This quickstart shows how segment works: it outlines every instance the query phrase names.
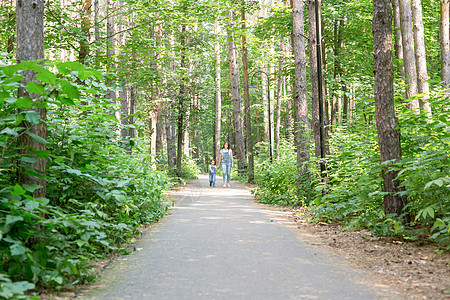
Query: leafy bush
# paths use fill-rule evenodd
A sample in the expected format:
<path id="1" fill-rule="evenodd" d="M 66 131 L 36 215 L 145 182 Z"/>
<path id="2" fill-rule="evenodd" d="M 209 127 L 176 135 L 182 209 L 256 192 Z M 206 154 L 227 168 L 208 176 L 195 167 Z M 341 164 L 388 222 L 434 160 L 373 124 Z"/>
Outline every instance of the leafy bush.
<path id="1" fill-rule="evenodd" d="M 118 125 L 113 112 L 119 108 L 105 96 L 108 89 L 102 82 L 105 78 L 102 73 L 74 62 L 54 64 L 54 72 L 35 63 L 25 62 L 17 65 L 4 66 L 0 68 L 0 154 L 0 258 L 3 264 L 0 273 L 1 297 L 21 297 L 26 291 L 36 288 L 57 288 L 82 283 L 93 279 L 91 261 L 101 259 L 113 251 L 126 251 L 122 245 L 138 233 L 138 226 L 157 220 L 166 213 L 168 207 L 162 195 L 166 180 L 165 174 L 152 170 L 151 156 L 142 152 L 130 155 L 129 150 L 123 147 L 117 134 Z M 34 154 L 47 160 L 47 189 L 46 198 L 35 198 L 32 193 L 40 186 L 17 183 L 17 173 L 20 168 L 32 173 L 29 163 L 35 162 L 35 157 L 21 153 L 17 140 L 20 135 L 28 135 L 38 142 L 47 144 L 47 150 Z M 34 70 L 43 84 L 30 83 L 26 88 L 31 92 L 42 95 L 48 113 L 47 120 L 40 120 L 40 116 L 33 111 L 22 110 L 38 104 L 29 98 L 17 98 L 17 89 L 21 84 L 21 70 Z M 29 124 L 35 125 L 45 121 L 48 129 L 47 141 L 30 133 L 28 129 Z M 142 142 L 136 140 L 137 148 Z"/>

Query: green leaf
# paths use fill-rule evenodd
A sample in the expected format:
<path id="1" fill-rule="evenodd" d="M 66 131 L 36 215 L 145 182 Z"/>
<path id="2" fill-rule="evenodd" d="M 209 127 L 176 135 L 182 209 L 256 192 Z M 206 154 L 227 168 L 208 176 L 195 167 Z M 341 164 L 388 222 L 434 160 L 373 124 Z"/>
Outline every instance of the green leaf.
<path id="1" fill-rule="evenodd" d="M 25 118 L 31 125 L 35 125 L 39 124 L 40 120 L 40 113 L 36 111 L 27 111 L 25 114 Z"/>
<path id="2" fill-rule="evenodd" d="M 34 184 L 22 184 L 22 187 L 27 191 L 32 193 L 37 189 L 43 188 L 42 187 L 42 186 Z"/>
<path id="3" fill-rule="evenodd" d="M 33 102 L 31 98 L 29 97 L 23 97 L 18 99 L 17 99 L 14 104 L 16 108 L 25 109 L 26 109 L 30 108 L 33 104 Z"/>
<path id="4" fill-rule="evenodd" d="M 33 133 L 27 131 L 26 133 L 37 142 L 41 144 L 48 144 L 48 142 L 46 140 L 39 136 Z"/>
<path id="5" fill-rule="evenodd" d="M 12 65 L 1 68 L 1 69 L 6 76 L 9 77 L 10 77 L 16 73 L 21 67 L 20 63 L 15 65 Z"/>
<path id="6" fill-rule="evenodd" d="M 443 226 L 445 223 L 439 218 L 438 217 L 435 221 L 433 226 L 440 227 L 438 226 Z"/>
<path id="7" fill-rule="evenodd" d="M 65 93 L 69 98 L 73 99 L 77 99 L 80 97 L 80 93 L 78 89 L 73 85 L 68 82 L 69 81 L 63 80 L 61 83 L 62 89 L 64 94 Z"/>
<path id="8" fill-rule="evenodd" d="M 19 221 L 23 221 L 23 217 L 22 216 L 18 216 L 8 215 L 6 217 L 6 225 L 8 225 Z"/>
<path id="9" fill-rule="evenodd" d="M 12 196 L 16 196 L 25 194 L 26 193 L 25 189 L 24 189 L 18 184 L 16 184 L 13 188 L 13 192 L 11 194 Z"/>
<path id="10" fill-rule="evenodd" d="M 4 128 L 1 132 L 0 130 L 0 134 L 6 134 L 10 135 L 14 137 L 17 137 L 18 135 L 18 134 L 15 129 L 11 129 L 8 127 Z"/>
<path id="11" fill-rule="evenodd" d="M 30 81 L 26 87 L 24 88 L 27 90 L 31 93 L 42 95 L 44 94 L 44 86 L 40 84 L 35 83 L 34 81 Z"/>
<path id="12" fill-rule="evenodd" d="M 41 70 L 36 76 L 37 79 L 47 84 L 55 84 L 56 82 L 56 75 L 51 72 L 48 70 Z"/>
<path id="13" fill-rule="evenodd" d="M 71 105 L 75 105 L 74 101 L 72 99 L 65 97 L 61 97 L 61 99 L 60 99 L 62 104 Z"/>
<path id="14" fill-rule="evenodd" d="M 20 161 L 31 164 L 35 163 L 38 160 L 35 158 L 26 156 L 22 156 L 21 158 L 20 156 Z"/>
<path id="15" fill-rule="evenodd" d="M 10 246 L 11 254 L 13 256 L 15 256 L 24 255 L 26 251 L 26 248 L 21 245 L 22 244 L 16 243 Z"/>

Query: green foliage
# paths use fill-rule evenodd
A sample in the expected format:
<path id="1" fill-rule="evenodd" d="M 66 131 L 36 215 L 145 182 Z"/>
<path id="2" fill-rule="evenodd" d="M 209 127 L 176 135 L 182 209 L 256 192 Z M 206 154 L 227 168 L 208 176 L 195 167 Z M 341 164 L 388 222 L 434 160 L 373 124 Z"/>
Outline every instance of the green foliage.
<path id="1" fill-rule="evenodd" d="M 165 214 L 168 207 L 161 193 L 165 187 L 166 175 L 152 170 L 152 156 L 140 150 L 132 155 L 122 146 L 116 133 L 118 128 L 114 113 L 119 107 L 104 96 L 109 89 L 101 82 L 105 79 L 101 72 L 73 62 L 55 64 L 52 71 L 33 62 L 24 62 L 17 65 L 1 66 L 0 71 L 0 149 L 0 258 L 3 266 L 0 273 L 1 297 L 22 296 L 26 291 L 35 288 L 56 288 L 83 283 L 93 279 L 91 261 L 101 259 L 110 252 L 127 251 L 121 246 L 139 233 L 138 226 L 155 221 Z M 18 184 L 17 172 L 35 173 L 30 164 L 35 162 L 37 157 L 47 159 L 47 173 L 45 177 L 47 184 L 46 198 L 35 198 L 33 192 L 41 186 Z M 34 70 L 42 84 L 30 83 L 25 88 L 31 92 L 41 95 L 42 102 L 17 96 L 17 89 L 21 84 L 23 70 Z M 16 140 L 22 135 L 28 135 L 38 142 L 47 144 L 47 150 L 23 154 Z M 49 134 L 46 140 L 30 132 L 30 126 L 45 122 Z M 47 107 L 47 120 L 41 120 L 37 111 L 16 109 L 29 109 L 36 106 Z M 142 148 L 141 141 L 135 141 L 136 148 Z"/>
<path id="2" fill-rule="evenodd" d="M 268 204 L 282 205 L 297 206 L 303 203 L 303 199 L 299 199 L 297 195 L 297 189 L 296 184 L 297 172 L 296 155 L 293 151 L 292 147 L 285 143 L 280 148 L 280 155 L 279 159 L 274 159 L 272 164 L 268 157 L 258 156 L 258 161 L 255 161 L 255 183 L 259 186 L 252 191 L 258 198 L 260 202 Z"/>

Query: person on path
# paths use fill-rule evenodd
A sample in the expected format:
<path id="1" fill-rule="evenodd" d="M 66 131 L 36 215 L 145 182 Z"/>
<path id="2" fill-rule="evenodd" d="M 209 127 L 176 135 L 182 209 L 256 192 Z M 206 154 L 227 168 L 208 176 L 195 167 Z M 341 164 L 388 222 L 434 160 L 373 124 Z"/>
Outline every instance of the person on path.
<path id="1" fill-rule="evenodd" d="M 216 173 L 216 168 L 215 161 L 216 160 L 212 159 L 209 166 L 209 180 L 210 186 L 211 186 L 215 187 Z"/>
<path id="2" fill-rule="evenodd" d="M 220 150 L 219 157 L 218 167 L 220 167 L 221 162 L 222 164 L 223 178 L 223 187 L 230 186 L 231 169 L 233 165 L 233 154 L 228 142 L 225 142 L 222 149 Z"/>

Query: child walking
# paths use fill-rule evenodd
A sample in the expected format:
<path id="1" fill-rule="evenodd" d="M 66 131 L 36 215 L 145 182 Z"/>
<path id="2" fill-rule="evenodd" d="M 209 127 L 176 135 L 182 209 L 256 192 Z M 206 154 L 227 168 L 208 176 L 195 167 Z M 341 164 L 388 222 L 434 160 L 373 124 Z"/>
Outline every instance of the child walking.
<path id="1" fill-rule="evenodd" d="M 215 187 L 216 173 L 216 168 L 215 161 L 216 160 L 212 159 L 209 166 L 209 178 L 210 186 L 211 186 Z"/>

